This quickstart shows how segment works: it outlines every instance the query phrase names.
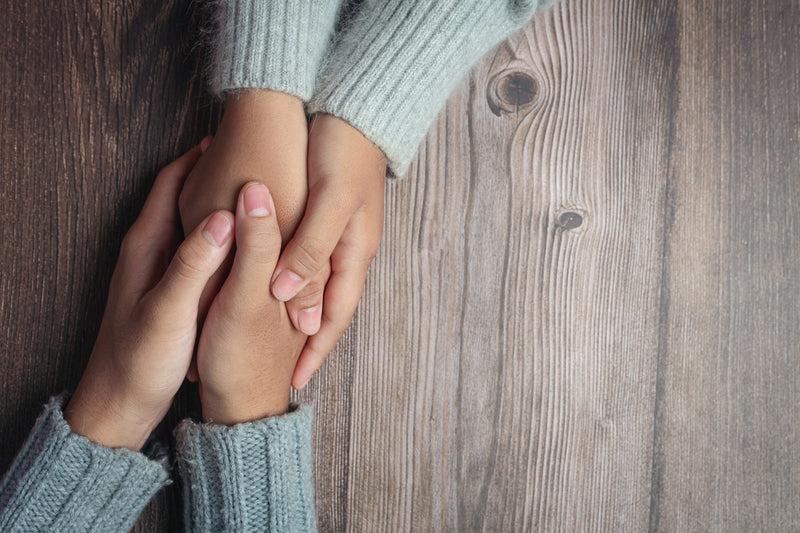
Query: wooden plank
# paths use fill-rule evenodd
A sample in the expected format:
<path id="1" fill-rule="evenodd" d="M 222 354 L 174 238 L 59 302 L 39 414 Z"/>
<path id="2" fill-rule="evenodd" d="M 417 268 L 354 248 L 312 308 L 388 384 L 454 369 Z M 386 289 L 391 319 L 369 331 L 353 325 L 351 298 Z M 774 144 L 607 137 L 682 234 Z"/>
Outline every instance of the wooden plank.
<path id="1" fill-rule="evenodd" d="M 656 429 L 651 528 L 666 531 L 794 531 L 800 529 L 800 253 L 800 3 L 788 1 L 718 2 L 680 1 L 680 30 L 679 105 L 673 137 L 669 185 L 659 365 L 658 423 Z"/>
<path id="2" fill-rule="evenodd" d="M 627 1 L 566 2 L 538 17 L 524 32 L 486 58 L 460 87 L 425 142 L 407 180 L 389 187 L 385 239 L 362 306 L 361 331 L 370 332 L 357 358 L 352 407 L 348 531 L 448 530 L 452 531 L 601 530 L 646 528 L 648 521 L 663 226 L 663 196 L 667 175 L 671 84 L 675 68 L 671 53 L 674 14 L 658 4 Z"/>

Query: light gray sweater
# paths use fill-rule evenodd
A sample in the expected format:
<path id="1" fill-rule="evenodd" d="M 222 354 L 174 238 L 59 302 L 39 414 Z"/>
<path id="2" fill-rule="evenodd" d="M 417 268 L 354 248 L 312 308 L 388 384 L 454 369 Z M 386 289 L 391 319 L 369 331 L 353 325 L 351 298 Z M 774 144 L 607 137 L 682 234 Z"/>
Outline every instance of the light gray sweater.
<path id="1" fill-rule="evenodd" d="M 251 88 L 267 88 L 295 95 L 307 102 L 309 112 L 326 112 L 344 119 L 377 145 L 387 156 L 389 177 L 403 176 L 431 124 L 457 83 L 481 55 L 531 19 L 536 11 L 551 6 L 556 0 L 364 0 L 360 2 L 337 0 L 224 0 L 216 2 L 211 59 L 206 69 L 211 93 L 221 98 L 229 91 Z M 339 10 L 344 10 L 344 27 L 334 35 L 335 24 Z"/>
<path id="2" fill-rule="evenodd" d="M 222 532 L 227 531 L 317 531 L 311 470 L 311 434 L 312 412 L 310 407 L 293 405 L 287 414 L 231 427 L 214 424 L 200 424 L 185 419 L 175 430 L 176 460 L 182 483 L 185 525 L 188 531 Z M 1 532 L 74 531 L 118 532 L 130 530 L 144 507 L 156 492 L 170 483 L 169 464 L 164 448 L 156 446 L 139 453 L 124 449 L 110 449 L 73 433 L 63 417 L 62 409 L 66 396 L 62 394 L 49 401 L 0 486 L 0 528 Z"/>
<path id="3" fill-rule="evenodd" d="M 335 0 L 215 0 L 211 58 L 206 69 L 211 93 L 220 97 L 235 89 L 266 88 L 294 94 L 307 102 L 308 112 L 326 112 L 347 120 L 387 154 L 389 176 L 403 176 L 425 133 L 454 86 L 482 54 L 555 0 L 365 0 L 358 2 Z M 294 406 L 289 414 L 230 427 L 184 421 L 176 429 L 178 471 L 182 479 L 186 528 L 191 531 L 316 531 L 310 449 L 312 412 L 309 407 Z M 150 498 L 170 481 L 166 456 L 159 452 L 140 453 L 103 447 L 71 432 L 62 415 L 63 395 L 48 403 L 0 487 L 0 531 L 128 531 Z M 343 9 L 345 25 L 334 35 L 335 22 Z"/>

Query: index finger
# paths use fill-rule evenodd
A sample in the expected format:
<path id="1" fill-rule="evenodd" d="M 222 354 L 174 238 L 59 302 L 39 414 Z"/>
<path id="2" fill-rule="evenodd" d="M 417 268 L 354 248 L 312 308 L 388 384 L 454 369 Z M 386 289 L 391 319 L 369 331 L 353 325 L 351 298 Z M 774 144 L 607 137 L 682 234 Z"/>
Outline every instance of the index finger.
<path id="1" fill-rule="evenodd" d="M 344 269 L 334 261 L 332 274 L 326 286 L 324 295 L 320 328 L 316 334 L 308 338 L 306 344 L 297 361 L 292 380 L 292 386 L 298 390 L 304 387 L 313 374 L 319 369 L 349 327 L 362 295 L 369 264 L 361 265 L 353 265 Z"/>
<path id="2" fill-rule="evenodd" d="M 305 214 L 295 234 L 287 245 L 280 257 L 270 283 L 273 296 L 277 299 L 285 302 L 295 297 L 315 276 L 329 260 L 352 216 L 359 206 L 354 205 L 351 194 L 344 194 L 322 183 L 310 192 Z"/>
<path id="3" fill-rule="evenodd" d="M 159 228 L 167 224 L 177 224 L 179 219 L 178 206 L 178 199 L 184 181 L 202 154 L 201 143 L 164 167 L 158 174 L 137 221 L 137 223 L 149 228 Z"/>

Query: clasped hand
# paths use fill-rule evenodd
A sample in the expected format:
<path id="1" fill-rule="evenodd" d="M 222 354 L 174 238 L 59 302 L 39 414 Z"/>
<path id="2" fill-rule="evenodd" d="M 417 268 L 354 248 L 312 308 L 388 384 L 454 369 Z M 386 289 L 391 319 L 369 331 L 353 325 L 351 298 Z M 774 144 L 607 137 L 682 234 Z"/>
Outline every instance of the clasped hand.
<path id="1" fill-rule="evenodd" d="M 241 185 L 250 181 L 260 181 L 269 187 L 278 210 L 278 221 L 285 246 L 272 277 L 268 279 L 273 297 L 284 302 L 290 319 L 296 328 L 310 336 L 299 357 L 292 381 L 294 387 L 300 389 L 323 363 L 350 324 L 363 290 L 368 269 L 378 250 L 382 234 L 386 160 L 381 150 L 347 122 L 330 115 L 316 114 L 308 125 L 302 100 L 288 94 L 266 90 L 258 90 L 229 95 L 222 121 L 210 146 L 187 179 L 179 201 L 184 231 L 188 234 L 211 212 L 217 209 L 231 209 Z M 217 292 L 231 264 L 230 258 L 210 280 L 201 298 L 200 320 Z M 188 377 L 193 380 L 197 378 L 193 368 Z"/>
<path id="2" fill-rule="evenodd" d="M 301 388 L 322 363 L 348 327 L 361 296 L 368 269 L 377 252 L 382 230 L 386 160 L 382 152 L 355 128 L 331 115 L 316 115 L 309 124 L 300 99 L 274 91 L 251 91 L 229 96 L 223 120 L 213 141 L 209 138 L 161 171 L 140 215 L 124 239 L 99 334 L 84 375 L 64 413 L 72 430 L 106 446 L 139 449 L 166 413 L 185 376 L 199 383 L 204 419 L 229 425 L 285 412 L 291 387 Z M 181 244 L 180 224 L 187 236 Z"/>
<path id="3" fill-rule="evenodd" d="M 248 182 L 238 192 L 235 213 L 220 209 L 206 216 L 181 243 L 178 199 L 184 180 L 202 154 L 200 145 L 161 170 L 137 220 L 123 239 L 119 259 L 111 281 L 108 300 L 98 336 L 86 370 L 64 413 L 74 432 L 109 447 L 125 447 L 138 451 L 168 410 L 189 369 L 197 341 L 196 370 L 205 420 L 229 425 L 283 413 L 288 408 L 291 377 L 306 336 L 293 327 L 284 304 L 271 295 L 267 281 L 272 278 L 281 249 L 281 237 L 274 204 L 266 185 Z M 202 292 L 236 242 L 236 249 L 229 275 L 211 302 L 197 340 L 198 311 Z"/>

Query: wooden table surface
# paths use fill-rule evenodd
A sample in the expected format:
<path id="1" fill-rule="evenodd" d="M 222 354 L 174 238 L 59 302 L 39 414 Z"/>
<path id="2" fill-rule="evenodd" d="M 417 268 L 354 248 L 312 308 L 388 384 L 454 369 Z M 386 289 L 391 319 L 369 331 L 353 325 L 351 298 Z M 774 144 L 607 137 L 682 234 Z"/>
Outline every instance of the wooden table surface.
<path id="1" fill-rule="evenodd" d="M 800 1 L 791 0 L 565 0 L 487 55 L 460 84 L 422 145 L 407 177 L 387 186 L 385 236 L 352 327 L 300 399 L 315 406 L 315 484 L 322 531 L 709 531 L 798 531 L 800 523 Z M 191 47 L 206 14 L 186 0 L 66 3 L 37 1 L 7 4 L 0 19 L 0 237 L 0 458 L 5 471 L 49 395 L 76 386 L 94 341 L 121 239 L 136 216 L 159 168 L 216 128 L 222 109 L 205 94 L 201 74 L 203 49 Z M 180 527 L 179 496 L 174 487 L 161 492 L 142 515 L 137 531 L 172 531 Z M 165 432 L 198 404 L 187 388 L 162 426 Z"/>

